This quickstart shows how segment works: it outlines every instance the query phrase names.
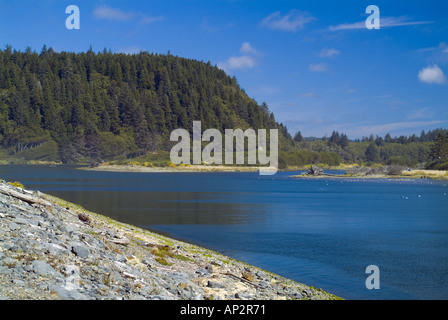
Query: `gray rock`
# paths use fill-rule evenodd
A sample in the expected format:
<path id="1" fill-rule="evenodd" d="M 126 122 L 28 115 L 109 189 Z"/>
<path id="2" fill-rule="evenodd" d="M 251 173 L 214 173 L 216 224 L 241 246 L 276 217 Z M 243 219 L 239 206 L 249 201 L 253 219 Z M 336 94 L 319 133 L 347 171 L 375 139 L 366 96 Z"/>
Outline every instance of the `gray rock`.
<path id="1" fill-rule="evenodd" d="M 3 265 L 9 268 L 15 268 L 18 262 L 18 261 L 9 257 L 7 257 L 2 260 Z"/>
<path id="2" fill-rule="evenodd" d="M 14 231 L 18 229 L 20 227 L 15 223 L 10 223 L 9 225 L 9 229 L 12 231 Z"/>
<path id="3" fill-rule="evenodd" d="M 45 219 L 47 219 L 49 217 L 49 213 L 46 209 L 44 212 L 40 213 L 40 216 L 44 218 Z"/>
<path id="4" fill-rule="evenodd" d="M 71 251 L 77 256 L 81 258 L 86 258 L 89 256 L 90 252 L 88 248 L 82 244 L 80 243 L 72 243 L 71 246 Z"/>
<path id="5" fill-rule="evenodd" d="M 191 300 L 203 300 L 203 289 L 202 291 L 200 287 L 194 286 L 193 286 L 190 285 L 180 290 L 181 296 L 182 299 Z"/>
<path id="6" fill-rule="evenodd" d="M 214 288 L 224 288 L 226 287 L 222 284 L 217 282 L 212 281 L 208 281 L 207 283 L 207 287 Z"/>
<path id="7" fill-rule="evenodd" d="M 22 287 L 26 286 L 25 282 L 21 280 L 17 279 L 13 279 L 12 282 L 15 285 Z"/>
<path id="8" fill-rule="evenodd" d="M 224 263 L 220 260 L 215 260 L 217 261 L 214 261 L 211 263 L 220 267 L 223 267 Z"/>
<path id="9" fill-rule="evenodd" d="M 117 254 L 116 262 L 117 261 L 124 263 L 127 262 L 128 259 L 126 258 L 127 257 L 121 254 Z"/>
<path id="10" fill-rule="evenodd" d="M 34 260 L 31 265 L 34 272 L 39 275 L 50 276 L 60 276 L 60 273 L 56 271 L 55 271 L 53 267 L 47 263 L 43 261 L 38 260 Z"/>
<path id="11" fill-rule="evenodd" d="M 45 244 L 45 251 L 54 255 L 65 254 L 69 253 L 69 251 L 65 248 L 57 244 L 53 243 L 47 243 L 49 244 Z"/>
<path id="12" fill-rule="evenodd" d="M 82 239 L 82 233 L 78 231 L 74 230 L 75 231 L 72 231 L 68 233 L 70 237 L 74 240 L 78 240 L 78 241 Z"/>
<path id="13" fill-rule="evenodd" d="M 80 273 L 79 268 L 78 266 L 74 265 L 64 265 L 62 268 L 62 272 L 67 276 L 79 276 Z"/>
<path id="14" fill-rule="evenodd" d="M 153 295 L 149 296 L 149 299 L 152 300 L 172 300 L 172 298 L 168 296 L 156 295 Z"/>
<path id="15" fill-rule="evenodd" d="M 190 277 L 187 273 L 179 272 L 172 272 L 168 274 L 168 277 L 172 279 L 176 282 L 184 282 L 184 283 L 189 281 Z"/>
<path id="16" fill-rule="evenodd" d="M 8 242 L 4 242 L 3 241 L 2 246 L 5 250 L 10 250 L 10 248 L 11 248 L 15 245 Z"/>
<path id="17" fill-rule="evenodd" d="M 235 294 L 235 298 L 239 299 L 243 299 L 252 300 L 253 298 L 253 296 L 247 293 L 241 292 L 239 292 Z"/>
<path id="18" fill-rule="evenodd" d="M 297 292 L 293 294 L 290 294 L 290 296 L 294 299 L 302 299 L 302 295 L 299 293 Z"/>
<path id="19" fill-rule="evenodd" d="M 210 265 L 212 264 L 208 265 L 205 267 L 205 271 L 206 269 L 209 273 L 213 273 L 214 271 L 214 269 L 212 265 Z"/>
<path id="20" fill-rule="evenodd" d="M 13 272 L 12 268 L 7 267 L 0 265 L 0 274 L 3 275 L 11 274 Z"/>
<path id="21" fill-rule="evenodd" d="M 65 288 L 60 286 L 54 285 L 50 285 L 48 288 L 49 291 L 53 291 L 57 293 L 60 298 L 64 300 L 88 300 L 88 297 L 82 294 L 76 290 L 68 290 Z"/>
<path id="22" fill-rule="evenodd" d="M 36 221 L 22 218 L 15 218 L 14 221 L 16 224 L 29 225 L 34 225 L 34 222 L 36 226 L 38 225 Z"/>
<path id="23" fill-rule="evenodd" d="M 142 263 L 148 266 L 149 268 L 153 268 L 156 264 L 155 260 L 151 258 L 147 257 L 146 257 L 142 259 Z"/>
<path id="24" fill-rule="evenodd" d="M 267 288 L 270 287 L 270 283 L 269 283 L 266 281 L 260 281 L 258 284 L 259 286 L 263 288 Z"/>
<path id="25" fill-rule="evenodd" d="M 200 268 L 198 269 L 194 272 L 200 276 L 208 276 L 209 274 L 209 272 L 204 268 Z"/>

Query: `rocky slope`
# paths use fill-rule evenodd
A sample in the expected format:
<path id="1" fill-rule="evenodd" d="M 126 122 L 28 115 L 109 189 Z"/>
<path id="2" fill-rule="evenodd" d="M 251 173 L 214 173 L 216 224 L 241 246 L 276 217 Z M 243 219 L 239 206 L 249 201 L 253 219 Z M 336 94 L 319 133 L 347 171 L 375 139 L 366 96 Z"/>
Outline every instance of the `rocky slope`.
<path id="1" fill-rule="evenodd" d="M 321 290 L 312 288 L 203 248 L 159 235 L 136 227 L 119 223 L 104 216 L 89 212 L 78 206 L 38 192 L 25 190 L 0 181 L 0 299 L 25 300 L 51 300 L 55 299 L 72 300 L 141 300 L 197 300 L 220 299 L 227 300 L 242 299 L 246 300 L 289 299 L 339 299 Z"/>

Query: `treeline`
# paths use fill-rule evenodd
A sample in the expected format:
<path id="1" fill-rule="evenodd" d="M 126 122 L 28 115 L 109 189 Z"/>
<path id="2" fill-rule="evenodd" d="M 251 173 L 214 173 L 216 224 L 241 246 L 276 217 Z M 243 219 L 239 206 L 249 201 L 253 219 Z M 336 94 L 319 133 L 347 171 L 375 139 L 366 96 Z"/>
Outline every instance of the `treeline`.
<path id="1" fill-rule="evenodd" d="M 202 122 L 202 129 L 215 128 L 221 131 L 226 128 L 279 129 L 280 146 L 292 145 L 292 139 L 283 124 L 278 124 L 266 103 L 260 105 L 245 94 L 234 77 L 229 77 L 225 72 L 211 64 L 170 55 L 161 55 L 144 52 L 134 55 L 114 54 L 106 50 L 96 53 L 91 50 L 81 53 L 57 52 L 44 46 L 39 54 L 29 48 L 24 53 L 7 46 L 0 54 L 0 154 L 28 160 L 43 160 L 70 163 L 130 158 L 159 150 L 170 150 L 169 134 L 176 128 L 183 128 L 191 132 L 194 119 Z"/>
<path id="2" fill-rule="evenodd" d="M 395 165 L 411 167 L 424 166 L 431 168 L 444 168 L 444 163 L 448 162 L 448 146 L 445 153 L 445 144 L 442 142 L 448 138 L 448 129 L 437 129 L 428 132 L 422 131 L 420 135 L 402 136 L 392 138 L 390 134 L 387 134 L 383 137 L 375 136 L 366 137 L 352 141 L 348 139 L 347 135 L 334 131 L 330 137 L 316 138 L 304 138 L 299 131 L 294 135 L 295 147 L 304 151 L 322 153 L 335 153 L 340 157 L 340 162 L 347 163 L 357 163 Z"/>

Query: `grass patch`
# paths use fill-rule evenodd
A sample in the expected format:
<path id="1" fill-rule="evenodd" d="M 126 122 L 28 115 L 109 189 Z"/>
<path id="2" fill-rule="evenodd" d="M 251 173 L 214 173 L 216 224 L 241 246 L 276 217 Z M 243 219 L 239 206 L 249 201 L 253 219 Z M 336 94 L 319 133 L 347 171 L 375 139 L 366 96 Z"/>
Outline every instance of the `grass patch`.
<path id="1" fill-rule="evenodd" d="M 176 255 L 173 257 L 179 260 L 184 261 L 194 262 L 194 260 L 188 257 L 181 255 Z"/>
<path id="2" fill-rule="evenodd" d="M 173 264 L 169 262 L 163 257 L 156 257 L 155 260 L 156 261 L 161 264 L 163 265 L 170 266 Z"/>

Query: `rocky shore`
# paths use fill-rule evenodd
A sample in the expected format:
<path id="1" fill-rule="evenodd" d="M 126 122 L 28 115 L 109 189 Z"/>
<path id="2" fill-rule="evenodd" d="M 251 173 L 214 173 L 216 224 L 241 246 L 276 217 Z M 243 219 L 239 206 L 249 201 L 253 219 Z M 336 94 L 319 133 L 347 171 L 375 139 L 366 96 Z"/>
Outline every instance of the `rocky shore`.
<path id="1" fill-rule="evenodd" d="M 204 248 L 176 240 L 129 225 L 123 224 L 101 215 L 90 212 L 78 206 L 36 191 L 27 191 L 0 180 L 0 300 L 241 300 L 340 299 L 332 294 L 307 286 L 233 259 Z"/>

